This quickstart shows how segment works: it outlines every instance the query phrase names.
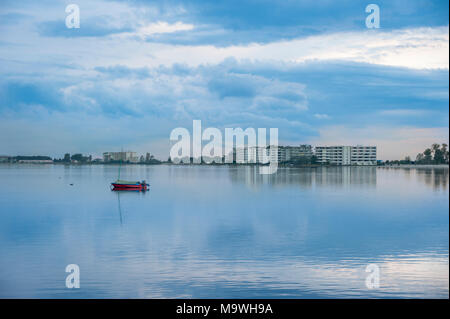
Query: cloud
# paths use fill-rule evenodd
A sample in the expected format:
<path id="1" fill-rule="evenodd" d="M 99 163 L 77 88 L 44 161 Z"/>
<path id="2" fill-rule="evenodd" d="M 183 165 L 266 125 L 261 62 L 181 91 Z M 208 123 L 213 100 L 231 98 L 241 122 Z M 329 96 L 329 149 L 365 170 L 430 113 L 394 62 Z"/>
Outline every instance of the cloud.
<path id="1" fill-rule="evenodd" d="M 30 18 L 30 16 L 26 14 L 24 14 L 17 12 L 7 12 L 9 13 L 1 14 L 0 15 L 0 25 L 16 25 L 24 21 L 25 20 Z"/>
<path id="2" fill-rule="evenodd" d="M 427 134 L 426 144 L 432 140 L 427 130 L 439 129 L 448 125 L 448 96 L 433 93 L 443 90 L 448 73 L 443 70 L 414 70 L 359 63 L 341 63 L 332 62 L 296 63 L 240 62 L 231 58 L 217 65 L 203 65 L 196 67 L 179 64 L 169 67 L 164 66 L 131 68 L 121 65 L 95 68 L 86 72 L 80 82 L 78 77 L 50 80 L 38 77 L 24 81 L 3 79 L 0 86 L 2 101 L 0 108 L 8 123 L 14 123 L 19 119 L 30 119 L 27 125 L 44 130 L 38 123 L 46 121 L 54 124 L 55 117 L 62 123 L 70 123 L 64 133 L 81 142 L 80 129 L 107 128 L 109 121 L 113 127 L 149 127 L 145 122 L 151 123 L 151 129 L 122 136 L 122 143 L 126 145 L 146 145 L 153 140 L 163 141 L 174 127 L 191 127 L 193 119 L 201 119 L 204 126 L 225 127 L 279 127 L 280 142 L 294 144 L 302 142 L 341 143 L 350 144 L 356 136 L 360 137 L 355 143 L 374 141 L 381 147 L 392 145 L 389 138 L 402 140 L 396 131 L 382 139 L 373 139 L 384 135 L 384 130 L 391 133 L 394 128 L 409 127 L 412 140 L 420 141 Z M 104 137 L 99 143 L 111 146 L 114 142 L 114 136 L 94 133 Z M 358 133 L 347 135 L 340 132 L 327 133 L 334 127 L 345 127 L 347 131 Z M 403 149 L 396 144 L 398 154 L 403 156 Z M 363 135 L 365 127 L 375 127 Z M 76 122 L 78 127 L 71 126 Z"/>
<path id="3" fill-rule="evenodd" d="M 163 21 L 157 21 L 159 22 L 149 24 L 138 28 L 133 32 L 127 32 L 118 34 L 117 36 L 122 38 L 125 37 L 137 37 L 141 39 L 151 38 L 154 39 L 158 39 L 157 35 L 175 33 L 185 31 L 189 31 L 194 29 L 194 25 L 190 24 L 186 24 L 179 21 L 175 23 L 171 24 L 167 22 Z"/>
<path id="4" fill-rule="evenodd" d="M 229 57 L 241 60 L 261 61 L 265 60 L 272 61 L 300 62 L 317 61 L 334 61 L 338 60 L 421 69 L 449 69 L 449 47 L 448 26 L 443 27 L 404 29 L 387 32 L 382 30 L 365 30 L 354 32 L 342 32 L 314 35 L 286 40 L 278 40 L 262 44 L 256 43 L 251 43 L 243 45 L 237 44 L 220 47 L 202 44 L 198 45 L 188 44 L 181 46 L 162 47 L 161 50 L 154 50 L 153 55 L 156 61 L 165 64 L 170 64 L 174 62 L 195 65 L 210 63 L 217 63 Z M 155 40 L 170 43 L 161 38 Z"/>
<path id="5" fill-rule="evenodd" d="M 314 114 L 314 117 L 318 119 L 330 119 L 330 116 L 326 114 L 321 114 L 318 113 Z"/>
<path id="6" fill-rule="evenodd" d="M 134 29 L 130 26 L 116 26 L 109 24 L 110 19 L 103 17 L 97 17 L 89 19 L 83 19 L 82 27 L 80 23 L 80 28 L 67 28 L 64 20 L 47 21 L 39 24 L 38 28 L 40 35 L 47 37 L 66 37 L 70 38 L 77 37 L 101 37 L 114 34 L 121 34 L 125 32 L 129 32 Z"/>
<path id="7" fill-rule="evenodd" d="M 290 1 L 276 2 L 272 1 L 234 0 L 219 0 L 206 3 L 200 0 L 168 1 L 160 3 L 138 0 L 133 0 L 132 6 L 146 7 L 163 12 L 169 8 L 179 8 L 177 18 L 200 27 L 194 32 L 172 37 L 162 37 L 160 40 L 170 43 L 189 45 L 210 44 L 221 47 L 231 45 L 246 45 L 250 43 L 264 44 L 282 39 L 287 40 L 325 34 L 366 30 L 365 19 L 367 15 L 365 8 L 368 3 L 364 1 Z M 388 32 L 397 29 L 444 26 L 448 25 L 448 4 L 444 2 L 429 2 L 421 0 L 410 2 L 381 0 L 377 2 L 381 9 L 381 28 Z"/>

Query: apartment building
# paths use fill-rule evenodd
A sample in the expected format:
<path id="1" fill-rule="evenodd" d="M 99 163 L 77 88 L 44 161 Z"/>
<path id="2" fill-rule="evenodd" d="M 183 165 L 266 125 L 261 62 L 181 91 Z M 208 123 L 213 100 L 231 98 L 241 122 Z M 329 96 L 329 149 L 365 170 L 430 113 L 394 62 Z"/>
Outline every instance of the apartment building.
<path id="1" fill-rule="evenodd" d="M 235 149 L 235 162 L 239 164 L 247 163 L 251 164 L 252 163 L 267 163 L 270 161 L 275 162 L 278 156 L 278 152 L 277 148 L 271 147 L 273 148 L 265 147 L 240 147 Z"/>
<path id="2" fill-rule="evenodd" d="M 136 152 L 126 151 L 124 152 L 107 152 L 103 153 L 103 162 L 120 161 L 127 162 L 136 163 L 140 160 Z"/>
<path id="3" fill-rule="evenodd" d="M 318 163 L 326 164 L 326 163 L 334 165 L 377 165 L 376 146 L 364 146 L 358 145 L 356 146 L 317 146 L 315 149 L 315 154 L 317 158 Z"/>
<path id="4" fill-rule="evenodd" d="M 269 147 L 241 147 L 235 149 L 236 158 L 236 163 L 268 163 L 269 161 L 281 163 L 290 161 L 294 161 L 303 157 L 312 157 L 313 153 L 312 146 L 310 145 L 301 145 L 299 146 L 282 146 L 272 147 L 270 150 Z"/>
<path id="5" fill-rule="evenodd" d="M 376 146 L 363 146 L 357 145 L 359 146 L 353 146 L 351 149 L 351 165 L 377 165 L 377 161 Z"/>
<path id="6" fill-rule="evenodd" d="M 278 162 L 280 163 L 297 160 L 303 157 L 307 158 L 311 158 L 313 154 L 312 146 L 310 145 L 302 145 L 298 146 L 279 146 L 278 149 Z"/>

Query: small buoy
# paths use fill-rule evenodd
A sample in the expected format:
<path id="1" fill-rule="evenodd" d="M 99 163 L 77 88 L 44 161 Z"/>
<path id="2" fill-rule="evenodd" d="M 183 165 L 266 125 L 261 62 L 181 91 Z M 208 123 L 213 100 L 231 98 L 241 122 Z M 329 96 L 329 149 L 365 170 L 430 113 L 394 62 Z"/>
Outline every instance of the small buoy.
<path id="1" fill-rule="evenodd" d="M 73 183 L 70 183 L 72 184 L 68 184 L 71 186 L 73 186 Z"/>

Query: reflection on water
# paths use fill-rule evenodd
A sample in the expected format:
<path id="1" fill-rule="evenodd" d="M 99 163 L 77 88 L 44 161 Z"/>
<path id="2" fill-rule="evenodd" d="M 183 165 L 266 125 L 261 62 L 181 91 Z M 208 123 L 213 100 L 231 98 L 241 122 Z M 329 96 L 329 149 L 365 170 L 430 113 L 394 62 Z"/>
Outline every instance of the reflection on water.
<path id="1" fill-rule="evenodd" d="M 118 208 L 120 220 L 120 222 L 121 226 L 123 222 L 122 221 L 122 212 L 120 200 L 120 192 L 117 192 Z"/>
<path id="2" fill-rule="evenodd" d="M 123 166 L 121 174 L 128 179 L 147 179 L 151 185 L 149 192 L 114 192 L 109 189 L 109 183 L 117 177 L 117 166 L 0 165 L 0 241 L 0 297 L 116 298 L 209 297 L 284 297 L 289 298 L 390 297 L 448 298 L 448 247 L 449 223 L 448 168 L 391 168 L 357 167 L 282 168 L 274 175 L 260 175 L 256 166 Z M 65 289 L 65 266 L 71 263 L 79 264 L 81 272 L 81 288 L 76 290 Z M 365 266 L 370 263 L 378 264 L 381 274 L 379 289 L 370 290 L 365 287 Z"/>
<path id="3" fill-rule="evenodd" d="M 436 190 L 447 190 L 449 182 L 449 172 L 448 168 L 437 168 L 435 169 L 419 168 L 413 171 L 421 182 L 425 182 L 427 185 L 432 187 Z M 412 173 L 410 168 L 406 172 Z"/>
<path id="4" fill-rule="evenodd" d="M 270 175 L 263 175 L 259 174 L 259 168 L 255 166 L 248 166 L 244 167 L 234 168 L 229 169 L 230 178 L 233 183 L 244 183 L 250 186 L 256 186 L 266 184 L 272 186 L 287 186 L 297 184 L 302 187 L 327 186 L 340 186 L 373 187 L 376 185 L 377 171 L 377 167 L 329 167 L 307 168 L 279 168 L 276 174 Z"/>

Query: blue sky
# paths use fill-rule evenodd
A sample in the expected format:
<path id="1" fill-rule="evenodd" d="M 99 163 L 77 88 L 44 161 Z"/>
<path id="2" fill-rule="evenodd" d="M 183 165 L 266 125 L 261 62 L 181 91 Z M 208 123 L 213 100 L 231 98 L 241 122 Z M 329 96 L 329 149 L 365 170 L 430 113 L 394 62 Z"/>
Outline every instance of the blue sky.
<path id="1" fill-rule="evenodd" d="M 60 157 L 66 152 L 100 155 L 103 151 L 129 149 L 143 153 L 148 151 L 160 158 L 166 158 L 170 147 L 169 136 L 172 129 L 180 126 L 191 128 L 193 119 L 201 119 L 204 127 L 278 127 L 280 144 L 370 144 L 378 146 L 380 159 L 396 159 L 415 155 L 433 142 L 448 142 L 449 64 L 448 1 L 258 1 L 254 0 L 226 1 L 44 1 L 1 1 L 0 10 L 0 126 L 5 133 L 0 138 L 0 154 L 47 154 Z M 65 6 L 74 2 L 80 7 L 81 29 L 68 29 L 65 25 Z M 380 6 L 380 29 L 367 29 L 365 6 L 374 2 Z"/>

